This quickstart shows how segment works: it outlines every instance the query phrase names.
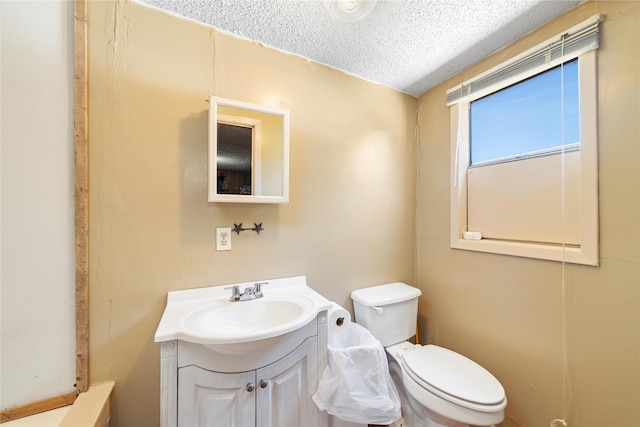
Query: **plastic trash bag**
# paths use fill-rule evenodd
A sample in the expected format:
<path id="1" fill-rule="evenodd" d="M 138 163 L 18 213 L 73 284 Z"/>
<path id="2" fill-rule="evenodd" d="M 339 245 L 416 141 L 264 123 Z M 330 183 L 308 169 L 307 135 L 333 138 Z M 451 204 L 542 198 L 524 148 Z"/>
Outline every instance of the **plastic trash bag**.
<path id="1" fill-rule="evenodd" d="M 312 397 L 318 408 L 345 421 L 368 424 L 390 424 L 401 417 L 400 401 L 398 393 L 389 374 L 386 354 L 380 343 L 366 328 L 352 322 L 347 326 L 329 334 L 328 345 L 328 365 L 321 377 L 317 391 Z"/>

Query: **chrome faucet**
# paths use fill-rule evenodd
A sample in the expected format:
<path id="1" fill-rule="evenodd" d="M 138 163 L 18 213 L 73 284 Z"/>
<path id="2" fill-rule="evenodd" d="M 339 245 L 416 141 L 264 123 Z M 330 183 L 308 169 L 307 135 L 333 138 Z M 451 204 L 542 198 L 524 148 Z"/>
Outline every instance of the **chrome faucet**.
<path id="1" fill-rule="evenodd" d="M 238 285 L 223 288 L 232 290 L 232 294 L 229 299 L 229 301 L 234 302 L 251 300 L 263 297 L 264 296 L 261 287 L 268 284 L 268 282 L 255 282 L 254 286 L 250 286 L 245 288 L 241 294 L 240 289 Z"/>

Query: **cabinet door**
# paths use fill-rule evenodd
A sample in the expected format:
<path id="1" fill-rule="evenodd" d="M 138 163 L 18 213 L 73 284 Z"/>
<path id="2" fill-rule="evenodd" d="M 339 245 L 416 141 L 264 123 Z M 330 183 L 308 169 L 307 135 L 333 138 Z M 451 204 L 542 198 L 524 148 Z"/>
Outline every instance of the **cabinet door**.
<path id="1" fill-rule="evenodd" d="M 194 366 L 179 368 L 178 377 L 178 426 L 183 427 L 253 427 L 255 423 L 255 371 L 236 373 L 221 373 L 213 372 Z"/>
<path id="2" fill-rule="evenodd" d="M 292 352 L 277 362 L 257 370 L 257 397 L 256 408 L 257 414 L 256 427 L 317 427 L 319 412 L 311 397 L 316 390 L 318 381 L 317 364 L 317 337 L 310 337 Z"/>

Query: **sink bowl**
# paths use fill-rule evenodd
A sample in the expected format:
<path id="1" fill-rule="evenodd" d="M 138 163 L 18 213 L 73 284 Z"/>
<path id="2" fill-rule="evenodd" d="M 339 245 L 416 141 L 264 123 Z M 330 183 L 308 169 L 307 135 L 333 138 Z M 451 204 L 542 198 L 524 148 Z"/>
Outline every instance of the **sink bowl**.
<path id="1" fill-rule="evenodd" d="M 306 285 L 306 278 L 302 276 L 287 278 L 260 281 L 269 285 L 262 289 L 264 296 L 253 300 L 233 302 L 229 301 L 231 293 L 227 286 L 220 286 L 169 292 L 166 307 L 155 335 L 155 342 L 179 340 L 202 345 L 219 353 L 238 354 L 256 351 L 279 342 L 311 322 L 321 311 L 329 309 L 332 303 Z M 239 287 L 242 292 L 245 288 L 254 286 L 255 281 L 233 285 Z"/>
<path id="2" fill-rule="evenodd" d="M 208 344 L 241 342 L 273 336 L 289 332 L 312 318 L 313 301 L 301 296 L 271 295 L 266 296 L 258 299 L 238 302 L 222 301 L 216 301 L 199 308 L 186 315 L 182 323 L 185 333 L 196 339 L 200 338 L 206 340 Z"/>

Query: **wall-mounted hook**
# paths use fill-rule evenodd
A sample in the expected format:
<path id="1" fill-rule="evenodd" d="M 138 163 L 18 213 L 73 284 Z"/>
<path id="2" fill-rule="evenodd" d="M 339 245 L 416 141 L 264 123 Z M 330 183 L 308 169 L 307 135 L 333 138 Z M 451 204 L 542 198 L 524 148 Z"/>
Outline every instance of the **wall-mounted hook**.
<path id="1" fill-rule="evenodd" d="M 256 224 L 258 223 L 254 223 L 254 227 L 252 228 L 244 228 L 242 227 L 242 223 L 238 224 L 234 223 L 234 227 L 231 232 L 235 232 L 239 235 L 241 231 L 254 231 L 258 234 L 262 231 L 265 229 L 262 227 L 262 223 Z"/>

